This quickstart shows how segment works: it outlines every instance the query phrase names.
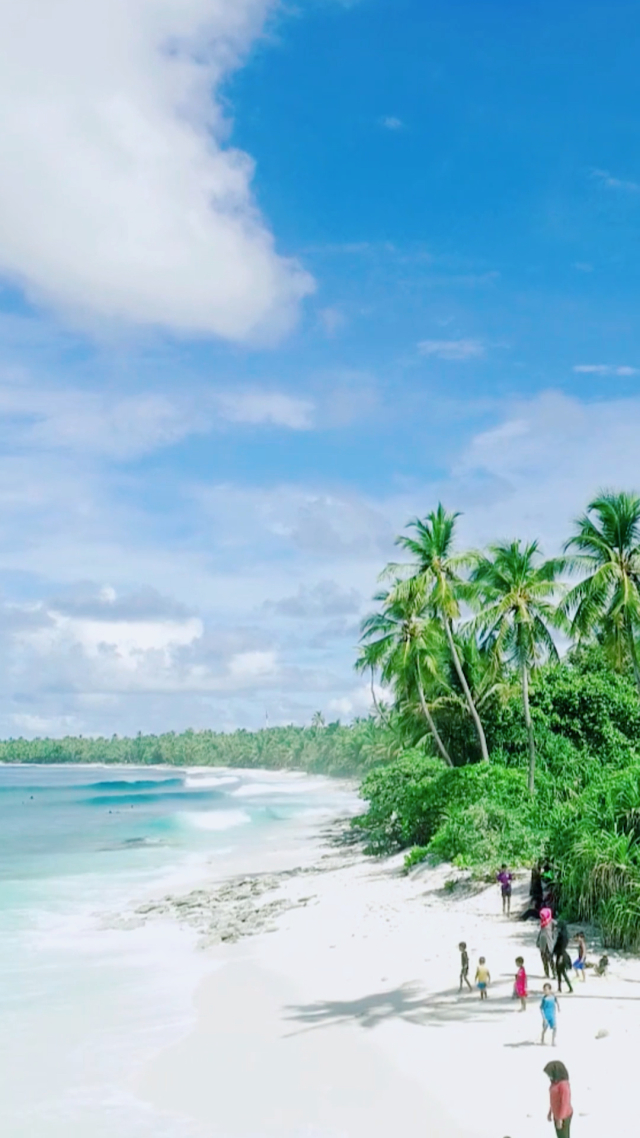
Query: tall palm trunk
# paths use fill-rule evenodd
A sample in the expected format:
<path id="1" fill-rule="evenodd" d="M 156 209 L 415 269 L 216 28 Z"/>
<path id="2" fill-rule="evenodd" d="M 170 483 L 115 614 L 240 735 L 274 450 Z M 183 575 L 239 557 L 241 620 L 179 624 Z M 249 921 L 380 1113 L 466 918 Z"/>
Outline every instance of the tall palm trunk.
<path id="1" fill-rule="evenodd" d="M 443 614 L 442 618 L 454 666 L 459 680 L 463 690 L 468 709 L 475 726 L 481 750 L 482 760 L 489 762 L 489 754 L 485 735 L 481 720 L 472 697 L 461 663 L 454 640 L 450 619 Z"/>
<path id="2" fill-rule="evenodd" d="M 449 767 L 454 767 L 453 762 L 439 733 L 426 701 L 421 681 L 418 675 L 417 682 L 418 692 L 422 711 L 430 729 L 433 739 L 440 754 Z"/>
<path id="3" fill-rule="evenodd" d="M 382 713 L 375 691 L 375 674 L 374 667 L 371 667 L 370 672 L 370 689 L 375 710 L 379 718 L 382 719 Z"/>
<path id="4" fill-rule="evenodd" d="M 530 711 L 529 698 L 529 681 L 527 664 L 523 664 L 522 669 L 522 692 L 524 715 L 528 738 L 529 758 L 529 766 L 528 789 L 532 794 L 535 789 L 535 778 L 536 754 L 535 741 Z"/>

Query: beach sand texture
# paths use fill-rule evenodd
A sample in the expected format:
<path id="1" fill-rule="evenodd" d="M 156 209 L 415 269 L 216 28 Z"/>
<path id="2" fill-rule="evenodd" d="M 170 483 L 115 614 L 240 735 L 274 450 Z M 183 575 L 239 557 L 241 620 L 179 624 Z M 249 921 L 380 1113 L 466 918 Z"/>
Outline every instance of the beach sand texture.
<path id="1" fill-rule="evenodd" d="M 471 890 L 463 882 L 452 890 L 446 883 L 464 876 L 450 867 L 416 869 L 409 877 L 401 875 L 401 857 L 378 862 L 353 851 L 333 851 L 321 858 L 318 873 L 284 876 L 255 902 L 275 905 L 269 933 L 259 921 L 252 936 L 208 949 L 217 967 L 197 991 L 197 1024 L 192 1033 L 161 1055 L 136 1079 L 136 1093 L 159 1110 L 184 1119 L 188 1132 L 216 1138 L 301 1138 L 380 1138 L 384 1135 L 516 1138 L 554 1132 L 546 1120 L 549 1085 L 541 1069 L 552 1057 L 564 1060 L 571 1074 L 575 1113 L 573 1135 L 593 1138 L 628 1127 L 635 1114 L 635 1060 L 640 1042 L 640 961 L 611 955 L 611 974 L 603 980 L 590 973 L 585 984 L 575 981 L 575 994 L 562 996 L 557 1048 L 539 1046 L 542 971 L 535 943 L 537 924 L 503 919 L 498 889 Z M 459 940 L 468 942 L 472 978 L 479 954 L 486 956 L 492 977 L 489 1000 L 481 1005 L 477 992 L 458 994 Z M 512 998 L 515 956 L 524 955 L 532 992 L 525 1014 Z M 514 889 L 514 913 L 525 905 L 525 882 Z"/>

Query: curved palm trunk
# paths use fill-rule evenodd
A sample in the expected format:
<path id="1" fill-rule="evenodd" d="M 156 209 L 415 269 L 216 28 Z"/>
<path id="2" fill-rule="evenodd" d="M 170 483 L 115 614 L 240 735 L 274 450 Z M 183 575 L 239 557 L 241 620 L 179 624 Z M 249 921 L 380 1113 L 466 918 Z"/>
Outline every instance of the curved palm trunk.
<path id="1" fill-rule="evenodd" d="M 418 677 L 417 684 L 419 697 L 422 710 L 425 718 L 429 726 L 433 739 L 440 754 L 449 767 L 454 767 L 453 762 L 438 731 L 434 720 L 428 707 L 420 679 Z"/>
<path id="2" fill-rule="evenodd" d="M 489 761 L 489 754 L 485 735 L 481 720 L 472 697 L 460 660 L 454 640 L 450 621 L 444 614 L 442 618 L 452 658 L 456 672 L 464 693 L 465 699 L 477 733 L 483 761 Z"/>
<path id="3" fill-rule="evenodd" d="M 373 703 L 377 714 L 380 719 L 382 718 L 382 714 L 380 706 L 375 693 L 375 688 L 374 684 L 375 678 L 374 668 L 371 666 L 370 673 L 370 686 Z"/>
<path id="4" fill-rule="evenodd" d="M 529 766 L 528 789 L 532 794 L 535 789 L 535 776 L 536 756 L 535 741 L 529 703 L 528 669 L 525 663 L 522 668 L 522 692 L 524 715 L 528 738 L 529 756 Z"/>

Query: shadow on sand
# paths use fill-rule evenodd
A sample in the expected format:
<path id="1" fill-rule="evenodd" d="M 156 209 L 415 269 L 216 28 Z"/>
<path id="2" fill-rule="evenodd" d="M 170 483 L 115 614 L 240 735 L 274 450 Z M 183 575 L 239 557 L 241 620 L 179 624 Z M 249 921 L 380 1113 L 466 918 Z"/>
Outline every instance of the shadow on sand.
<path id="1" fill-rule="evenodd" d="M 437 1025 L 458 1021 L 487 1020 L 513 1006 L 512 996 L 496 996 L 481 1002 L 476 992 L 460 994 L 456 987 L 428 997 L 416 982 L 408 982 L 394 989 L 379 992 L 350 1001 L 328 1000 L 305 1005 L 293 1005 L 285 1008 L 285 1019 L 301 1024 L 301 1031 L 351 1022 L 358 1023 L 362 1028 L 370 1029 L 387 1020 L 398 1019 L 418 1026 Z"/>
<path id="2" fill-rule="evenodd" d="M 396 1019 L 418 1026 L 438 1026 L 453 1022 L 490 1022 L 496 1015 L 504 1015 L 509 1008 L 515 1011 L 513 996 L 509 995 L 492 995 L 488 1000 L 481 1001 L 475 992 L 459 993 L 457 987 L 428 996 L 417 982 L 408 982 L 396 988 L 378 992 L 352 1000 L 326 1000 L 304 1005 L 289 1005 L 284 1010 L 286 1020 L 301 1025 L 289 1035 L 330 1026 L 354 1022 L 365 1029 L 371 1029 L 386 1021 Z M 617 1002 L 638 1001 L 640 997 L 583 992 L 576 998 Z M 525 1046 L 526 1044 L 510 1044 L 510 1046 Z M 534 1006 L 534 996 L 530 1006 Z"/>

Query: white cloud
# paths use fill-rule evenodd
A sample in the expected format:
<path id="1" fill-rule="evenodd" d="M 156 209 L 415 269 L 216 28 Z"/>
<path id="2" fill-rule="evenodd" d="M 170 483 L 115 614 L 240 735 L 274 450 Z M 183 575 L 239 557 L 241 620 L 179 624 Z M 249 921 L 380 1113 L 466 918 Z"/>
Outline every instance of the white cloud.
<path id="1" fill-rule="evenodd" d="M 379 121 L 381 126 L 386 129 L 392 131 L 399 131 L 404 129 L 405 125 L 403 121 L 398 117 L 388 115 L 390 116 L 383 116 Z"/>
<path id="2" fill-rule="evenodd" d="M 310 620 L 353 615 L 359 612 L 363 599 L 356 589 L 341 589 L 335 581 L 325 580 L 312 587 L 300 584 L 297 594 L 284 597 L 277 601 L 266 603 L 265 608 L 282 616 Z"/>
<path id="3" fill-rule="evenodd" d="M 480 341 L 471 339 L 460 339 L 458 340 L 423 340 L 418 345 L 418 350 L 421 355 L 430 356 L 435 356 L 441 359 L 451 361 L 462 361 L 482 357 L 485 353 L 484 345 Z"/>
<path id="4" fill-rule="evenodd" d="M 631 180 L 621 179 L 612 175 L 609 171 L 602 169 L 595 168 L 591 170 L 591 177 L 602 185 L 608 189 L 616 189 L 634 193 L 640 192 L 640 183 Z"/>
<path id="5" fill-rule="evenodd" d="M 253 651 L 240 653 L 232 657 L 229 664 L 230 675 L 235 679 L 243 681 L 252 681 L 273 675 L 277 669 L 276 653 L 272 651 Z"/>
<path id="6" fill-rule="evenodd" d="M 30 295 L 78 316 L 164 326 L 178 331 L 213 333 L 236 341 L 252 337 L 273 338 L 285 332 L 295 318 L 298 301 L 313 288 L 311 279 L 295 262 L 277 255 L 272 237 L 252 198 L 253 164 L 249 156 L 227 144 L 229 129 L 217 91 L 260 32 L 276 0 L 60 0 L 54 5 L 24 0 L 18 14 L 13 0 L 0 0 L 0 101 L 3 109 L 0 136 L 0 273 L 23 285 Z"/>
<path id="7" fill-rule="evenodd" d="M 495 428 L 477 435 L 461 455 L 448 482 L 432 489 L 453 508 L 464 510 L 462 525 L 465 539 L 473 543 L 516 536 L 541 538 L 547 552 L 557 551 L 570 531 L 572 521 L 602 486 L 640 491 L 640 473 L 637 461 L 637 440 L 640 434 L 640 398 L 585 402 L 550 390 L 528 401 L 516 403 Z"/>
<path id="8" fill-rule="evenodd" d="M 592 364 L 573 365 L 574 373 L 587 374 L 610 375 L 621 377 L 626 377 L 638 374 L 638 369 L 634 367 L 626 365 Z"/>
<path id="9" fill-rule="evenodd" d="M 310 401 L 292 397 L 282 393 L 254 390 L 238 393 L 221 395 L 218 400 L 223 417 L 232 422 L 251 424 L 271 424 L 297 430 L 307 430 L 313 426 L 314 404 Z"/>

